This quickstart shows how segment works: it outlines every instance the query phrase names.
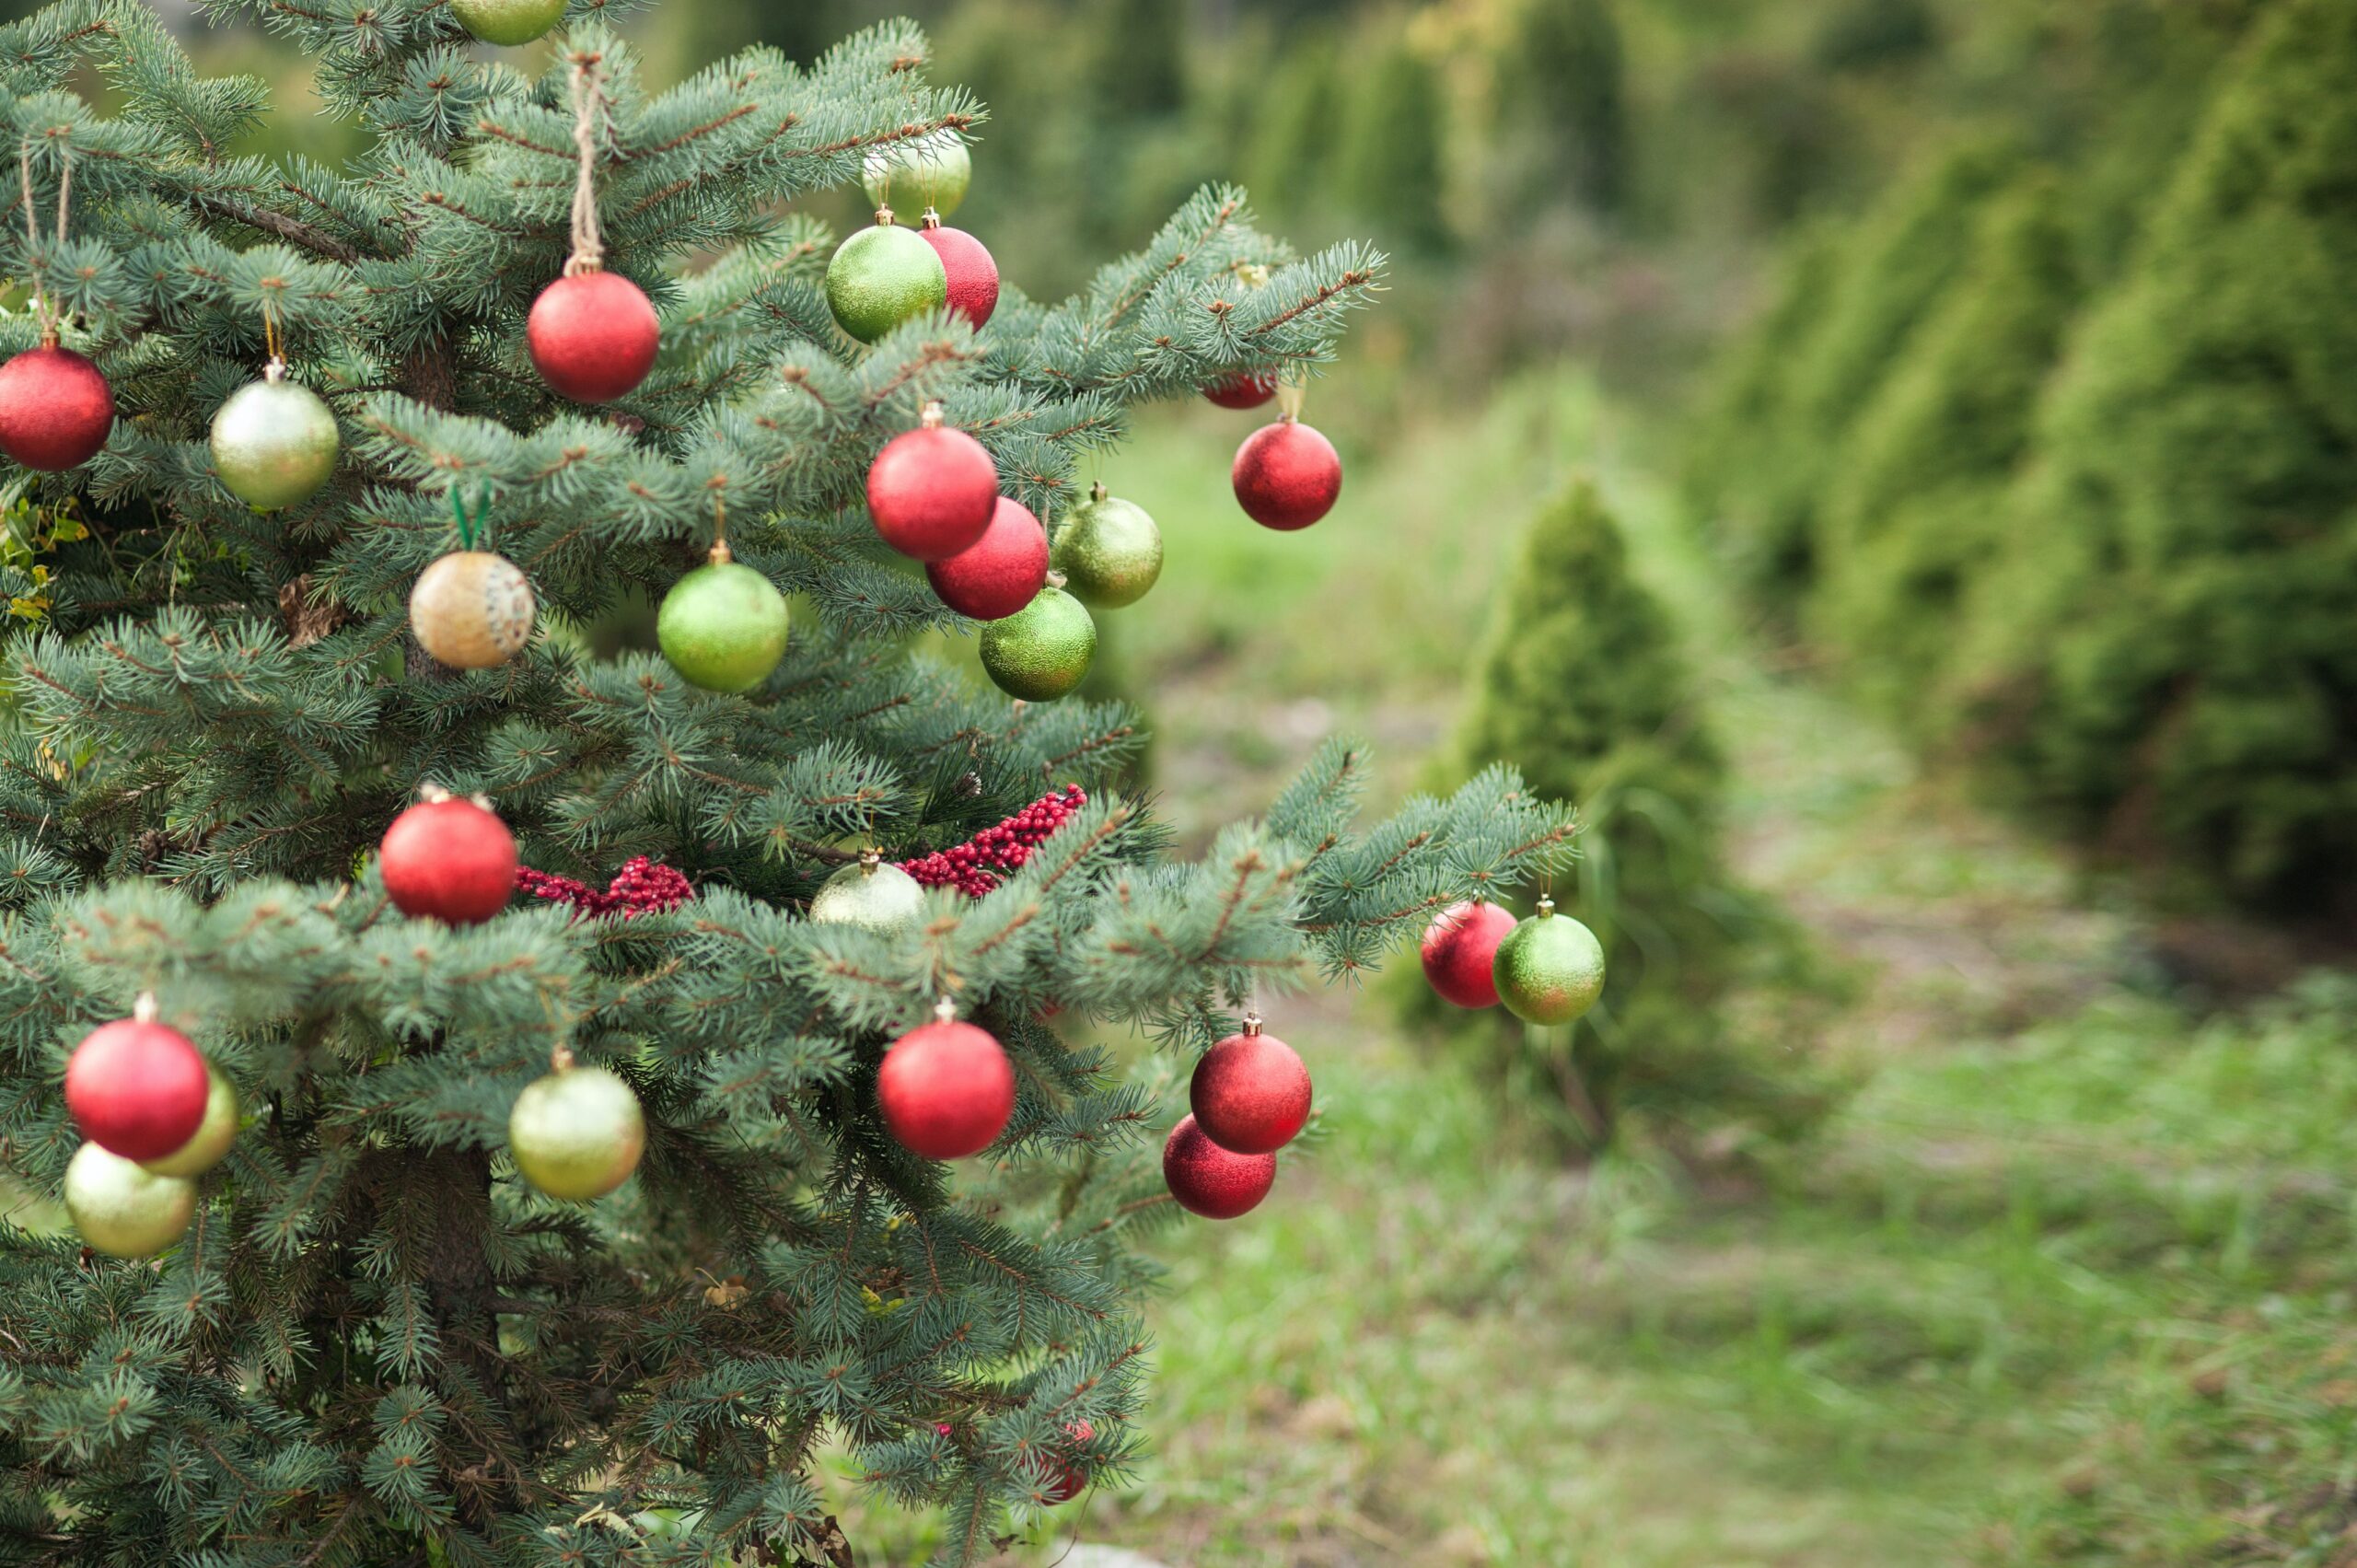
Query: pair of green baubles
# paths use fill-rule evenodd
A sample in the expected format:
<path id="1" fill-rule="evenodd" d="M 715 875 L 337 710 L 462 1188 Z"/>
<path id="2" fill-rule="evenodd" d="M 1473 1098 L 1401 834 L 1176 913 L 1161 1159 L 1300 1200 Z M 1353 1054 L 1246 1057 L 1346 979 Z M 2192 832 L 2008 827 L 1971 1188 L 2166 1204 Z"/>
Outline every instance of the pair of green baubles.
<path id="1" fill-rule="evenodd" d="M 1094 486 L 1089 499 L 1070 510 L 1056 533 L 1050 558 L 1051 571 L 1061 575 L 1014 615 L 983 623 L 979 652 L 984 670 L 1003 691 L 1025 701 L 1051 701 L 1067 694 L 1080 683 L 1094 657 L 1097 638 L 1091 611 L 1124 608 L 1143 598 L 1158 578 L 1163 561 L 1161 537 L 1153 517 L 1135 504 L 1109 495 L 1102 483 Z"/>

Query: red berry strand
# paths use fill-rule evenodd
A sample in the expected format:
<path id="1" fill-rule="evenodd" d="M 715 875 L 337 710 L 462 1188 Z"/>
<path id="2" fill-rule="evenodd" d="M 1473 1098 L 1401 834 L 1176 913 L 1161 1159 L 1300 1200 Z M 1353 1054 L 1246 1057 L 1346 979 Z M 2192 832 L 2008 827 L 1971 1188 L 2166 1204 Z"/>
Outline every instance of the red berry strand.
<path id="1" fill-rule="evenodd" d="M 997 887 L 1004 875 L 1026 865 L 1033 850 L 1062 828 L 1087 801 L 1086 792 L 1076 784 L 1051 793 L 999 823 L 950 848 L 899 863 L 900 868 L 925 887 L 952 887 L 970 897 L 982 897 Z"/>
<path id="2" fill-rule="evenodd" d="M 575 879 L 520 865 L 517 873 L 517 889 L 540 900 L 571 904 L 584 916 L 631 919 L 642 913 L 669 912 L 692 900 L 693 887 L 680 871 L 641 855 L 627 862 L 603 891 Z"/>

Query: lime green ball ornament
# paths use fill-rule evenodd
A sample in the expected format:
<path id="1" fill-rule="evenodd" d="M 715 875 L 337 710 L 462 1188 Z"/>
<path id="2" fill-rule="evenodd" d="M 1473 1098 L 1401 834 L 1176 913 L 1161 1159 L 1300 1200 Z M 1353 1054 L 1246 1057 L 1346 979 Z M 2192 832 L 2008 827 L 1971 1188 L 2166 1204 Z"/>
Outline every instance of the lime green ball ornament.
<path id="1" fill-rule="evenodd" d="M 213 468 L 229 490 L 257 510 L 269 511 L 294 505 L 314 495 L 331 477 L 341 447 L 335 418 L 323 401 L 307 388 L 285 378 L 284 363 L 273 358 L 261 381 L 250 383 L 232 394 L 215 413 L 209 432 Z"/>
<path id="2" fill-rule="evenodd" d="M 241 1109 L 234 1086 L 218 1070 L 208 1064 L 209 1090 L 203 1116 L 196 1132 L 180 1148 L 160 1158 L 141 1162 L 144 1169 L 155 1175 L 192 1179 L 210 1170 L 226 1156 L 238 1136 Z"/>
<path id="3" fill-rule="evenodd" d="M 826 296 L 836 321 L 847 334 L 863 343 L 874 343 L 900 324 L 923 313 L 945 308 L 947 298 L 947 275 L 939 255 L 912 229 L 894 226 L 888 210 L 879 211 L 877 224 L 852 234 L 830 259 L 825 280 Z"/>
<path id="4" fill-rule="evenodd" d="M 559 21 L 565 8 L 566 0 L 449 0 L 450 14 L 470 35 L 482 41 L 502 46 L 519 46 L 542 37 Z"/>
<path id="5" fill-rule="evenodd" d="M 538 1190 L 555 1198 L 580 1201 L 600 1198 L 621 1185 L 635 1169 L 644 1146 L 644 1123 L 640 1103 L 627 1083 L 607 1068 L 575 1066 L 569 1050 L 558 1049 L 553 1071 L 525 1087 L 514 1104 L 509 1125 L 510 1150 L 519 1172 Z"/>
<path id="6" fill-rule="evenodd" d="M 971 179 L 971 157 L 966 143 L 953 132 L 942 130 L 891 147 L 873 150 L 864 159 L 863 186 L 869 199 L 880 207 L 899 206 L 914 212 L 929 208 L 945 218 L 957 210 L 966 196 Z"/>
<path id="7" fill-rule="evenodd" d="M 714 545 L 709 564 L 688 573 L 668 591 L 657 613 L 657 644 L 668 661 L 691 683 L 708 690 L 738 693 L 761 684 L 783 659 L 788 641 L 788 608 L 785 598 L 762 573 L 733 562 L 725 543 Z"/>
<path id="8" fill-rule="evenodd" d="M 1163 566 L 1163 548 L 1158 528 L 1149 515 L 1135 504 L 1109 495 L 1105 485 L 1094 484 L 1089 500 L 1071 509 L 1059 528 L 1051 556 L 1051 566 L 1064 575 L 1066 590 L 1093 610 L 1119 609 L 1134 603 L 1152 588 Z"/>
<path id="9" fill-rule="evenodd" d="M 1092 617 L 1078 599 L 1053 585 L 1042 588 L 1031 603 L 1013 615 L 984 624 L 980 640 L 981 659 L 987 674 L 1000 689 L 1015 698 L 1035 702 L 1053 701 L 1068 693 L 1085 678 L 1095 652 L 1097 638 Z"/>
<path id="10" fill-rule="evenodd" d="M 64 1183 L 64 1202 L 81 1239 L 93 1249 L 121 1259 L 150 1257 L 180 1240 L 194 1218 L 197 1198 L 195 1184 L 182 1178 L 157 1175 L 92 1143 L 84 1143 L 69 1162 Z"/>
<path id="11" fill-rule="evenodd" d="M 1594 933 L 1579 920 L 1555 913 L 1551 900 L 1541 897 L 1534 915 L 1521 922 L 1501 941 L 1492 960 L 1492 978 L 1502 1002 L 1515 1016 L 1534 1025 L 1550 1026 L 1570 1023 L 1586 1013 L 1599 998 L 1605 984 L 1605 951 Z"/>

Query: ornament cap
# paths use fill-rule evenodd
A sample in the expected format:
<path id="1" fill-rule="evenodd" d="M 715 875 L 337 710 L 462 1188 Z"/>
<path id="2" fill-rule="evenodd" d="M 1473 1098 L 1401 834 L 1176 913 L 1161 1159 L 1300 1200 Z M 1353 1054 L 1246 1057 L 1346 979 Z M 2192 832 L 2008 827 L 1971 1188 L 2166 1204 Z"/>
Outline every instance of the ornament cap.
<path id="1" fill-rule="evenodd" d="M 875 215 L 875 222 L 877 226 L 891 226 L 895 225 L 896 215 L 892 208 L 888 205 L 879 205 Z"/>
<path id="2" fill-rule="evenodd" d="M 928 205 L 922 215 L 921 227 L 930 230 L 935 230 L 944 226 L 941 215 L 933 206 Z"/>
<path id="3" fill-rule="evenodd" d="M 263 375 L 265 382 L 275 386 L 284 381 L 287 371 L 287 366 L 284 357 L 273 354 L 265 365 Z"/>
<path id="4" fill-rule="evenodd" d="M 159 1005 L 153 991 L 143 990 L 135 999 L 133 1010 L 134 1020 L 142 1024 L 151 1024 L 157 1021 L 159 1015 Z"/>
<path id="5" fill-rule="evenodd" d="M 873 877 L 881 865 L 881 854 L 879 851 L 871 848 L 862 851 L 858 855 L 857 864 L 865 876 Z"/>
<path id="6" fill-rule="evenodd" d="M 950 998 L 945 995 L 937 1000 L 934 1012 L 934 1017 L 937 1023 L 947 1024 L 955 1021 L 957 1016 L 956 1007 Z"/>
<path id="7" fill-rule="evenodd" d="M 576 1064 L 576 1059 L 569 1045 L 561 1040 L 552 1046 L 550 1055 L 550 1064 L 552 1072 L 561 1074 L 573 1070 Z"/>
<path id="8" fill-rule="evenodd" d="M 931 430 L 942 428 L 946 422 L 946 410 L 939 400 L 930 400 L 923 405 L 920 417 L 921 428 Z"/>
<path id="9" fill-rule="evenodd" d="M 1089 494 L 1092 503 L 1100 503 L 1108 498 L 1109 492 L 1105 483 L 1100 480 L 1092 483 Z"/>
<path id="10" fill-rule="evenodd" d="M 716 565 L 725 565 L 733 563 L 733 552 L 725 540 L 716 540 L 708 552 L 707 558 L 710 563 Z"/>
<path id="11" fill-rule="evenodd" d="M 1064 573 L 1051 569 L 1047 575 L 1044 580 L 1047 587 L 1062 590 L 1067 586 L 1068 578 Z"/>
<path id="12" fill-rule="evenodd" d="M 428 804 L 437 804 L 451 798 L 451 791 L 435 783 L 427 781 L 421 784 L 417 793 L 421 802 Z"/>
<path id="13" fill-rule="evenodd" d="M 1263 1033 L 1263 1020 L 1257 1012 L 1248 1012 L 1242 1021 L 1242 1034 L 1248 1038 L 1258 1038 Z"/>
<path id="14" fill-rule="evenodd" d="M 1535 906 L 1535 917 L 1543 919 L 1551 917 L 1555 912 L 1555 905 L 1550 897 L 1542 895 Z"/>

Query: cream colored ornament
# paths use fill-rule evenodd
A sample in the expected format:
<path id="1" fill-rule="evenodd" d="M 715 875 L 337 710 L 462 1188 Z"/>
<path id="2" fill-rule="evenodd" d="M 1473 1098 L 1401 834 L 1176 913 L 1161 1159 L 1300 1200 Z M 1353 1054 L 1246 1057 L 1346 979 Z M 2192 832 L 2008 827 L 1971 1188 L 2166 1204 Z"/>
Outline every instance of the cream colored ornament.
<path id="1" fill-rule="evenodd" d="M 461 669 L 488 669 L 507 662 L 528 644 L 535 621 L 536 601 L 528 580 L 518 567 L 501 555 L 482 550 L 465 550 L 446 554 L 431 563 L 417 580 L 409 601 L 412 631 L 423 648 L 440 664 Z"/>

